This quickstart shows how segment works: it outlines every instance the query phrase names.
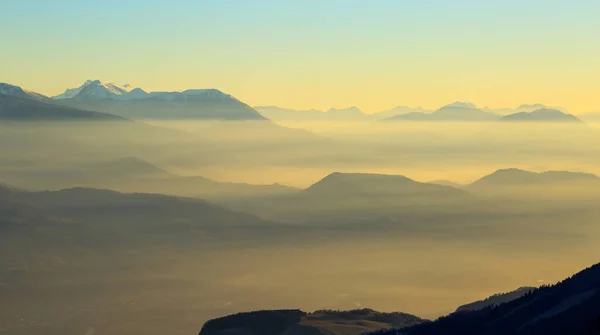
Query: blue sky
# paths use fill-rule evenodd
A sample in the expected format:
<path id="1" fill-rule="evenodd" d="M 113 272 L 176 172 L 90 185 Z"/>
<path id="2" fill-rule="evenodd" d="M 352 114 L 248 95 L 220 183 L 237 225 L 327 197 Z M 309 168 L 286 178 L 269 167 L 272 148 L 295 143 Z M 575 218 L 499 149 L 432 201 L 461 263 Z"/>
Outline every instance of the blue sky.
<path id="1" fill-rule="evenodd" d="M 217 87 L 253 104 L 275 104 L 301 108 L 357 105 L 365 109 L 377 110 L 399 104 L 433 106 L 452 100 L 468 100 L 491 106 L 536 102 L 561 104 L 578 111 L 600 109 L 600 103 L 593 100 L 600 87 L 596 79 L 600 74 L 597 58 L 600 54 L 600 1 L 584 0 L 563 1 L 549 0 L 496 1 L 450 0 L 387 0 L 219 1 L 93 0 L 20 0 L 1 3 L 0 11 L 3 33 L 0 37 L 3 49 L 0 55 L 0 80 L 17 84 L 48 94 L 56 94 L 68 86 L 77 86 L 86 79 L 99 79 L 159 90 L 172 90 L 193 87 Z"/>

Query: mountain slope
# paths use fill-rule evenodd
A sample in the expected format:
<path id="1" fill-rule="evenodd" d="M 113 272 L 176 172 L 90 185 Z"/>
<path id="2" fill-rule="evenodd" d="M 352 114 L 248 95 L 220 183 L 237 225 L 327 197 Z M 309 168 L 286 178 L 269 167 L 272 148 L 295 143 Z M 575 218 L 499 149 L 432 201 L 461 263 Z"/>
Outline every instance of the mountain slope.
<path id="1" fill-rule="evenodd" d="M 105 83 L 98 80 L 89 80 L 79 88 L 69 89 L 59 96 L 54 97 L 55 102 L 68 106 L 108 113 L 135 119 L 206 119 L 229 120 L 266 120 L 257 111 L 232 96 L 215 89 L 188 90 L 181 92 L 147 92 L 140 88 L 134 88 L 128 85 L 119 85 L 112 83 Z"/>
<path id="2" fill-rule="evenodd" d="M 455 313 L 432 322 L 423 324 L 411 328 L 376 333 L 383 335 L 440 335 L 445 334 L 480 335 L 509 335 L 513 334 L 544 335 L 577 335 L 600 334 L 600 264 L 597 264 L 553 286 L 547 286 L 534 290 L 515 300 L 495 307 L 488 307 L 480 310 Z"/>
<path id="3" fill-rule="evenodd" d="M 13 85 L 6 83 L 0 83 L 0 94 L 12 96 L 19 98 L 35 100 L 40 101 L 49 101 L 49 98 L 41 94 L 28 90 L 22 88 L 18 86 Z"/>
<path id="4" fill-rule="evenodd" d="M 84 110 L 27 99 L 1 94 L 0 95 L 0 120 L 11 121 L 127 121 L 124 118 L 109 114 Z"/>
<path id="5" fill-rule="evenodd" d="M 523 296 L 536 289 L 535 287 L 522 287 L 510 292 L 500 294 L 496 294 L 489 297 L 488 298 L 463 305 L 457 308 L 456 312 L 463 312 L 480 310 L 485 308 L 492 307 L 515 300 Z"/>
<path id="6" fill-rule="evenodd" d="M 20 191 L 12 197 L 13 201 L 41 208 L 52 216 L 66 218 L 80 222 L 113 236 L 112 243 L 129 244 L 148 243 L 159 244 L 176 242 L 180 244 L 185 243 L 196 243 L 206 239 L 221 238 L 235 233 L 262 234 L 263 229 L 273 229 L 276 225 L 248 214 L 238 213 L 200 199 L 185 198 L 156 194 L 135 193 L 127 194 L 109 190 L 86 188 L 73 188 L 57 191 L 31 192 Z"/>

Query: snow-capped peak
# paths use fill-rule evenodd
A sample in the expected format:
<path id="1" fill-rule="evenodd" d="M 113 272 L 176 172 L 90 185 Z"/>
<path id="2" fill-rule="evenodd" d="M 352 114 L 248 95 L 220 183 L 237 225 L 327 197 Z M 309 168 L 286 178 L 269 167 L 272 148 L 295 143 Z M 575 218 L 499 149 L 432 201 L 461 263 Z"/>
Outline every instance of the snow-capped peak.
<path id="1" fill-rule="evenodd" d="M 181 92 L 148 92 L 140 88 L 135 88 L 128 84 L 120 85 L 110 82 L 106 83 L 99 80 L 88 80 L 81 86 L 77 88 L 72 88 L 68 89 L 63 93 L 52 98 L 55 99 L 102 99 L 125 100 L 136 100 L 148 98 L 167 100 L 199 98 L 204 99 L 235 99 L 230 95 L 222 92 L 216 89 L 192 89 Z"/>
<path id="2" fill-rule="evenodd" d="M 41 94 L 28 90 L 22 88 L 18 86 L 6 83 L 0 83 L 0 94 L 8 95 L 28 99 L 32 99 L 36 100 L 41 101 L 48 99 L 47 97 Z"/>
<path id="3" fill-rule="evenodd" d="M 90 85 L 95 82 L 92 80 L 87 80 L 84 84 L 79 87 L 75 88 L 69 88 L 65 90 L 65 92 L 59 95 L 52 97 L 52 99 L 60 100 L 61 99 L 68 99 L 72 98 L 76 96 L 86 87 Z"/>
<path id="4" fill-rule="evenodd" d="M 98 99 L 105 99 L 128 100 L 139 99 L 148 97 L 148 93 L 140 88 L 132 88 L 130 84 L 120 85 L 110 82 L 106 83 L 99 80 L 87 80 L 81 87 L 68 89 L 63 94 L 53 97 L 53 99 L 68 99 L 75 98 Z"/>

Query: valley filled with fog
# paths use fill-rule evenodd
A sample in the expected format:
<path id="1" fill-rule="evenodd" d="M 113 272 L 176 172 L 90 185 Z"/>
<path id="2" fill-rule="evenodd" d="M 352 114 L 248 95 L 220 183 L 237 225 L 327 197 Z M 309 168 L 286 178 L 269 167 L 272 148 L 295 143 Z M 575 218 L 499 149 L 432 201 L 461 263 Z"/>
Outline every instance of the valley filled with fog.
<path id="1" fill-rule="evenodd" d="M 207 319 L 257 309 L 298 308 L 306 310 L 371 308 L 381 311 L 400 311 L 431 319 L 451 312 L 462 304 L 519 287 L 553 283 L 597 261 L 600 211 L 596 205 L 600 197 L 600 162 L 600 129 L 583 122 L 520 122 L 448 120 L 423 121 L 363 120 L 202 120 L 153 118 L 140 120 L 76 121 L 16 120 L 0 124 L 1 172 L 3 209 L 0 334 L 193 334 Z"/>

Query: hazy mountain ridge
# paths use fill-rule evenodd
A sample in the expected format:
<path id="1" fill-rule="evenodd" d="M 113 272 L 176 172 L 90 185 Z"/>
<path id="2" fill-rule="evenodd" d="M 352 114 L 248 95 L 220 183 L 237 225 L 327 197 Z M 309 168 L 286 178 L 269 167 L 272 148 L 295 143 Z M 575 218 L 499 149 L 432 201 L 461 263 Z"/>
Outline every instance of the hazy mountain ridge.
<path id="1" fill-rule="evenodd" d="M 524 104 L 520 105 L 515 108 L 487 108 L 489 107 L 481 108 L 485 111 L 494 113 L 505 116 L 511 114 L 519 113 L 524 112 L 528 113 L 536 110 L 543 109 L 549 109 L 558 110 L 564 113 L 569 113 L 565 108 L 558 106 L 548 106 L 544 104 L 538 103 L 532 104 Z"/>
<path id="2" fill-rule="evenodd" d="M 410 216 L 426 215 L 433 208 L 441 212 L 454 211 L 462 206 L 469 208 L 479 201 L 468 193 L 448 186 L 418 182 L 400 175 L 389 175 L 362 173 L 345 173 L 333 172 L 302 191 L 274 198 L 258 198 L 251 202 L 225 202 L 228 206 L 260 216 L 279 221 L 287 221 L 294 217 L 293 221 L 345 224 L 357 223 L 359 225 L 390 220 L 389 224 L 401 217 Z"/>
<path id="3" fill-rule="evenodd" d="M 348 108 L 340 109 L 332 108 L 326 111 L 314 109 L 306 110 L 298 110 L 285 108 L 281 108 L 276 106 L 258 106 L 254 108 L 268 118 L 277 121 L 364 121 L 368 119 L 369 115 L 361 111 L 358 107 L 354 106 Z"/>
<path id="4" fill-rule="evenodd" d="M 306 192 L 313 194 L 332 195 L 344 196 L 351 195 L 372 195 L 380 196 L 409 194 L 413 196 L 421 194 L 444 194 L 463 195 L 466 193 L 447 186 L 417 182 L 404 176 L 361 173 L 344 173 L 334 172 L 306 189 Z"/>
<path id="5" fill-rule="evenodd" d="M 572 206 L 585 208 L 600 200 L 600 178 L 594 174 L 578 172 L 558 171 L 533 172 L 517 169 L 502 169 L 473 182 L 463 188 L 469 192 L 478 196 L 525 200 L 532 203 L 539 202 L 551 202 L 558 206 Z"/>
<path id="6" fill-rule="evenodd" d="M 180 176 L 171 173 L 137 157 L 125 157 L 112 160 L 99 161 L 78 165 L 74 164 L 71 169 L 59 169 L 42 171 L 34 170 L 30 172 L 20 169 L 0 171 L 0 179 L 11 180 L 21 187 L 34 190 L 40 190 L 44 188 L 61 189 L 78 186 L 102 188 L 108 188 L 124 192 L 134 192 L 157 193 L 185 196 L 216 198 L 223 197 L 243 197 L 288 194 L 301 191 L 295 188 L 277 184 L 261 185 L 215 181 L 201 176 Z M 51 181 L 44 183 L 38 179 L 38 175 L 41 179 L 51 177 Z"/>
<path id="7" fill-rule="evenodd" d="M 268 118 L 277 121 L 336 121 L 340 122 L 345 121 L 360 121 L 379 120 L 399 115 L 411 113 L 430 113 L 433 112 L 420 107 L 414 108 L 406 106 L 397 106 L 388 110 L 380 111 L 369 114 L 362 111 L 356 106 L 340 109 L 332 108 L 328 110 L 308 109 L 310 110 L 299 110 L 274 106 L 256 106 L 255 109 Z"/>
<path id="8" fill-rule="evenodd" d="M 402 115 L 398 115 L 390 118 L 384 119 L 384 121 L 453 121 L 474 122 L 493 121 L 499 119 L 499 115 L 479 109 L 473 103 L 459 102 L 454 102 L 439 109 L 430 114 L 414 112 Z"/>
<path id="9" fill-rule="evenodd" d="M 513 114 L 507 115 L 500 118 L 500 121 L 507 122 L 554 122 L 575 123 L 579 123 L 584 124 L 581 120 L 575 116 L 555 109 L 542 108 L 529 112 L 520 112 Z"/>
<path id="10" fill-rule="evenodd" d="M 258 234 L 262 229 L 273 228 L 275 224 L 250 215 L 233 211 L 200 199 L 177 197 L 158 194 L 136 193 L 127 194 L 109 190 L 86 188 L 71 188 L 58 191 L 31 192 L 13 189 L 8 197 L 4 196 L 0 200 L 5 208 L 28 208 L 32 210 L 3 211 L 0 219 L 4 222 L 18 222 L 35 227 L 41 224 L 47 232 L 43 236 L 56 238 L 66 234 L 73 237 L 73 241 L 81 241 L 81 245 L 86 245 L 87 237 L 94 234 L 106 237 L 102 245 L 91 244 L 86 247 L 99 247 L 135 245 L 140 243 L 169 244 L 175 241 L 182 243 L 197 243 L 207 239 L 218 238 L 240 230 L 250 234 L 253 228 Z M 49 218 L 60 218 L 60 222 L 79 222 L 72 231 L 66 232 L 61 225 L 54 224 L 55 220 Z M 14 230 L 6 230 L 3 234 L 16 240 L 31 238 Z M 28 213 L 40 213 L 32 216 Z M 70 247 L 68 242 L 64 247 Z"/>
<path id="11" fill-rule="evenodd" d="M 21 98 L 14 96 L 0 94 L 0 119 L 6 121 L 126 121 L 126 119 L 121 117 L 105 113 L 83 110 L 70 107 L 62 106 L 57 105 L 27 98 Z"/>
<path id="12" fill-rule="evenodd" d="M 490 185 L 494 184 L 499 185 L 516 184 L 549 183 L 557 183 L 575 181 L 588 181 L 593 182 L 600 181 L 600 177 L 589 173 L 565 171 L 554 171 L 534 172 L 513 168 L 507 169 L 500 169 L 489 175 L 485 176 L 469 185 L 469 187 L 474 187 L 480 185 L 486 184 Z"/>

